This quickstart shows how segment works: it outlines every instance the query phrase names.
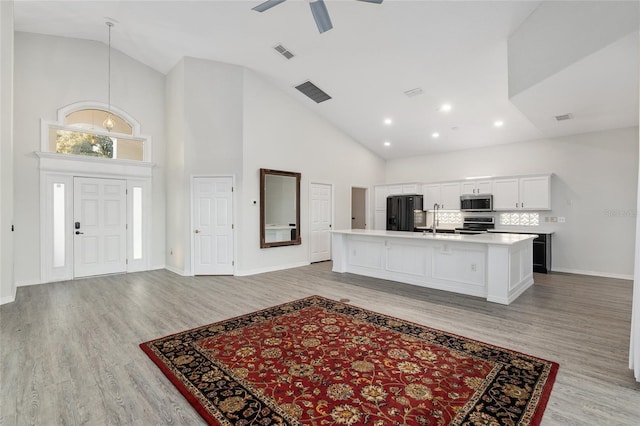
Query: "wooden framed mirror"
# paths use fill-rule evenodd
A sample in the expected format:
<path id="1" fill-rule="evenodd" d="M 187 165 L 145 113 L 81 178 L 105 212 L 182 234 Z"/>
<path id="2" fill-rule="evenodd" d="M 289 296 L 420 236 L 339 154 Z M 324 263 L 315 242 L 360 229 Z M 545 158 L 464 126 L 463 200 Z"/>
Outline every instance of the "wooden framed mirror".
<path id="1" fill-rule="evenodd" d="M 260 248 L 266 248 L 301 244 L 300 229 L 300 185 L 301 173 L 264 169 L 260 169 Z"/>

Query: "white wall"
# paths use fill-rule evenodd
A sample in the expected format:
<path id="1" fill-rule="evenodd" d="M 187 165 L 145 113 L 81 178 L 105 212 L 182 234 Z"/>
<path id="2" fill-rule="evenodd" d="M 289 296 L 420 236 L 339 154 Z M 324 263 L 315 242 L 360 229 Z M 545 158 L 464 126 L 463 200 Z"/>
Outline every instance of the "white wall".
<path id="1" fill-rule="evenodd" d="M 470 176 L 502 176 L 544 173 L 554 173 L 552 180 L 552 212 L 541 212 L 541 216 L 565 216 L 566 224 L 543 224 L 553 230 L 552 270 L 629 278 L 633 275 L 635 239 L 635 217 L 638 169 L 638 127 L 527 142 L 413 158 L 388 161 L 386 171 L 387 183 L 420 181 L 433 182 L 459 179 Z"/>
<path id="2" fill-rule="evenodd" d="M 14 203 L 13 198 L 14 194 L 13 189 L 14 182 L 13 177 L 13 84 L 14 49 L 13 1 L 1 1 L 0 6 L 0 180 L 0 304 L 10 302 L 15 299 L 14 263 L 13 246 L 13 233 L 11 227 L 13 223 Z"/>
<path id="3" fill-rule="evenodd" d="M 14 129 L 15 233 L 15 278 L 18 285 L 40 282 L 39 174 L 37 157 L 32 152 L 40 150 L 40 119 L 56 121 L 56 113 L 59 108 L 80 101 L 92 101 L 105 102 L 107 97 L 106 71 L 107 57 L 107 45 L 98 42 L 17 32 L 15 38 L 14 111 Z M 164 76 L 114 49 L 112 57 L 112 104 L 136 118 L 141 125 L 141 132 L 154 138 L 153 160 L 157 165 L 153 172 L 153 194 L 150 266 L 164 266 L 165 240 L 165 192 L 164 99 Z"/>
<path id="4" fill-rule="evenodd" d="M 304 102 L 292 98 L 252 71 L 244 70 L 243 190 L 238 199 L 240 217 L 238 273 L 243 274 L 309 262 L 309 186 L 311 182 L 334 184 L 334 229 L 349 229 L 351 224 L 351 186 L 370 186 L 384 181 L 384 161 L 305 107 Z M 253 205 L 252 200 L 259 200 L 259 168 L 301 172 L 301 245 L 259 249 L 259 205 Z"/>
<path id="5" fill-rule="evenodd" d="M 167 195 L 169 202 L 167 206 L 167 265 L 174 271 L 187 275 L 191 273 L 191 224 L 190 191 L 191 177 L 195 175 L 223 175 L 236 177 L 236 189 L 241 186 L 242 148 L 242 67 L 194 58 L 184 58 L 167 76 L 167 113 L 176 115 L 168 117 L 167 126 L 169 138 L 167 146 L 168 159 L 171 178 L 168 182 Z"/>
<path id="6" fill-rule="evenodd" d="M 165 95 L 166 103 L 165 107 L 166 127 L 166 243 L 166 267 L 175 272 L 184 273 L 185 253 L 185 243 L 184 228 L 185 218 L 188 211 L 184 204 L 186 195 L 184 189 L 187 181 L 184 174 L 184 61 L 182 60 L 166 75 Z"/>

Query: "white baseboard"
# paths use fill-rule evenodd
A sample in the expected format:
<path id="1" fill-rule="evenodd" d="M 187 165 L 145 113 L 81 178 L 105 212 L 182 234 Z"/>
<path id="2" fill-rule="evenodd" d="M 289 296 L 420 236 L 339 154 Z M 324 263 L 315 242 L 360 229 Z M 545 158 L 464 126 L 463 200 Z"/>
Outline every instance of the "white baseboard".
<path id="1" fill-rule="evenodd" d="M 16 297 L 17 287 L 15 286 L 13 286 L 12 293 L 11 295 L 0 298 L 0 305 L 1 305 L 14 302 Z"/>
<path id="2" fill-rule="evenodd" d="M 629 280 L 633 280 L 633 275 L 621 274 L 611 273 L 596 271 L 580 270 L 568 268 L 563 268 L 553 267 L 551 272 L 555 272 L 568 273 L 582 275 L 594 276 L 610 278 Z"/>
<path id="3" fill-rule="evenodd" d="M 246 270 L 237 270 L 235 274 L 237 276 L 246 276 L 253 275 L 270 272 L 306 266 L 310 265 L 310 262 L 306 261 L 301 262 L 289 264 L 273 266 L 269 267 L 252 269 Z"/>
<path id="4" fill-rule="evenodd" d="M 179 269 L 168 265 L 165 265 L 164 268 L 165 269 L 181 276 L 189 276 L 191 275 L 187 275 L 184 270 Z"/>
<path id="5" fill-rule="evenodd" d="M 28 280 L 26 281 L 22 281 L 16 282 L 16 287 L 22 287 L 36 285 L 42 284 L 46 283 L 39 280 Z M 65 279 L 60 279 L 63 280 Z"/>
<path id="6" fill-rule="evenodd" d="M 162 264 L 164 265 L 157 265 L 150 267 L 149 271 L 150 270 L 157 270 L 168 269 L 166 265 Z"/>

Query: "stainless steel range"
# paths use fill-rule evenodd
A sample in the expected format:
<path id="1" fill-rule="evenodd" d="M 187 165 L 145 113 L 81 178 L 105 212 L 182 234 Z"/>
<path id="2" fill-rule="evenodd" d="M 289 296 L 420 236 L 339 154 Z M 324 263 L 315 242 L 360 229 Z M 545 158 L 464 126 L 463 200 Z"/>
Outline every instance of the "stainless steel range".
<path id="1" fill-rule="evenodd" d="M 488 229 L 493 229 L 495 226 L 495 221 L 493 217 L 479 216 L 481 217 L 473 216 L 463 218 L 463 226 L 461 227 L 455 228 L 455 232 L 461 234 L 475 234 L 486 233 Z"/>

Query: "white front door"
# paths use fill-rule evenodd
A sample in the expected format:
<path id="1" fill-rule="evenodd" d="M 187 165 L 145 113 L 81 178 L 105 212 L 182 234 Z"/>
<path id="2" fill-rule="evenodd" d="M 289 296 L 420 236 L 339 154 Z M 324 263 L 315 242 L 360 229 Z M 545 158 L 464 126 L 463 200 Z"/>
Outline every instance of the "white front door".
<path id="1" fill-rule="evenodd" d="M 193 271 L 194 275 L 233 275 L 233 234 L 232 211 L 233 179 L 229 177 L 195 177 L 192 182 L 193 206 L 193 237 L 194 256 Z"/>
<path id="2" fill-rule="evenodd" d="M 311 194 L 310 223 L 310 239 L 311 253 L 310 258 L 311 262 L 319 262 L 331 259 L 331 229 L 332 205 L 331 201 L 332 197 L 332 185 L 312 183 L 310 190 Z"/>
<path id="3" fill-rule="evenodd" d="M 126 272 L 126 180 L 74 177 L 74 225 L 72 230 L 74 234 L 74 278 L 97 275 Z"/>

